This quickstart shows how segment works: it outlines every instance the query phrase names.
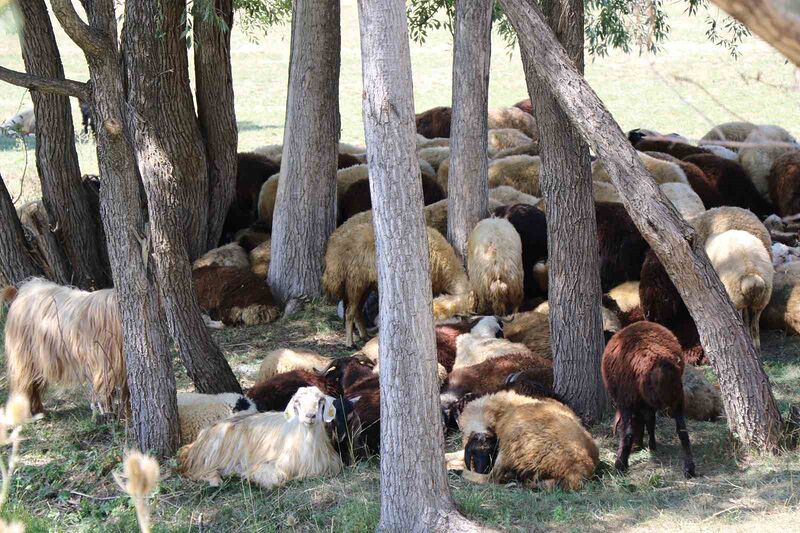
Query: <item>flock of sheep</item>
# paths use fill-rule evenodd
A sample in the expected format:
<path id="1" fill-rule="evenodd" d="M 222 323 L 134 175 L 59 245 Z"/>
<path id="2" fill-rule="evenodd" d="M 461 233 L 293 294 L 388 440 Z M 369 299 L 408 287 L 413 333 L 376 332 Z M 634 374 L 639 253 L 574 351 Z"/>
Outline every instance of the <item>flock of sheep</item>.
<path id="1" fill-rule="evenodd" d="M 477 481 L 502 482 L 513 479 L 537 486 L 578 490 L 593 475 L 598 462 L 598 447 L 579 419 L 553 390 L 553 367 L 548 316 L 547 223 L 539 185 L 540 165 L 537 129 L 528 101 L 490 112 L 488 137 L 490 216 L 477 224 L 469 237 L 465 269 L 447 240 L 450 108 L 436 108 L 417 115 L 417 148 L 425 201 L 443 425 L 461 431 L 463 450 L 448 455 L 448 466 Z M 353 346 L 357 334 L 366 343 L 349 357 L 336 358 L 287 348 L 265 354 L 256 383 L 245 395 L 180 394 L 178 400 L 182 447 L 178 457 L 179 470 L 189 477 L 215 484 L 233 473 L 269 488 L 297 478 L 337 474 L 344 465 L 380 452 L 380 369 L 378 360 L 376 251 L 364 148 L 341 144 L 337 180 L 338 227 L 328 241 L 322 285 L 330 301 L 340 304 L 347 345 Z M 728 122 L 712 129 L 698 146 L 677 135 L 635 129 L 628 136 L 661 189 L 694 230 L 758 346 L 761 327 L 800 334 L 800 252 L 796 247 L 800 220 L 800 145 L 781 127 Z M 620 440 L 615 467 L 624 472 L 632 446 L 642 446 L 646 428 L 650 450 L 656 447 L 654 428 L 657 412 L 674 418 L 683 453 L 685 476 L 696 475 L 685 419 L 712 420 L 724 415 L 719 391 L 698 367 L 706 362 L 695 324 L 665 270 L 624 209 L 599 159 L 592 169 L 601 270 L 603 327 L 606 340 L 601 369 L 604 383 L 617 411 L 614 426 Z M 113 288 L 89 293 L 35 278 L 2 295 L 10 303 L 5 335 L 9 382 L 12 390 L 28 395 L 35 411 L 43 410 L 42 395 L 47 385 L 90 382 L 95 405 L 102 411 L 126 412 L 127 387 L 119 319 Z M 265 281 L 270 261 L 270 234 L 280 169 L 281 146 L 270 146 L 239 155 L 236 198 L 225 221 L 224 244 L 194 262 L 193 276 L 198 299 L 212 327 L 266 324 L 281 316 Z"/>

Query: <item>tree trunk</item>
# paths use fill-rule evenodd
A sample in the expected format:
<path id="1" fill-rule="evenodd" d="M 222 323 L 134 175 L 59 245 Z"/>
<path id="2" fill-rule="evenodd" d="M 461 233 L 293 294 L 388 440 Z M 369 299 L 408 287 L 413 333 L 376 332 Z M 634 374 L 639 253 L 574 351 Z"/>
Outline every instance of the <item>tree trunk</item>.
<path id="1" fill-rule="evenodd" d="M 161 298 L 167 325 L 189 375 L 198 391 L 204 393 L 241 392 L 241 388 L 230 367 L 205 326 L 192 283 L 190 258 L 206 245 L 206 216 L 190 216 L 188 212 L 196 208 L 206 213 L 208 208 L 207 190 L 199 182 L 207 183 L 205 159 L 189 88 L 186 44 L 180 36 L 180 20 L 185 4 L 182 0 L 149 0 L 136 3 L 126 3 L 124 41 L 128 85 L 129 123 L 139 171 L 147 196 L 151 236 Z M 193 184 L 203 192 L 200 207 Z M 163 36 L 151 30 L 160 23 L 164 29 Z"/>
<path id="2" fill-rule="evenodd" d="M 226 215 L 235 196 L 238 132 L 235 114 L 230 52 L 230 43 L 233 20 L 233 9 L 232 0 L 217 0 L 214 4 L 215 11 L 227 25 L 227 30 L 221 30 L 213 20 L 206 20 L 199 14 L 194 15 L 196 97 L 199 121 L 205 145 L 208 164 L 209 197 L 208 216 L 208 249 L 218 245 Z"/>
<path id="3" fill-rule="evenodd" d="M 451 531 L 470 528 L 471 524 L 457 512 L 449 493 L 444 460 L 444 438 L 438 396 L 430 271 L 419 166 L 415 152 L 415 122 L 412 79 L 404 0 L 358 0 L 363 74 L 363 111 L 376 239 L 378 280 L 380 301 L 381 430 L 381 514 L 378 531 Z"/>
<path id="4" fill-rule="evenodd" d="M 96 288 L 106 286 L 109 281 L 101 231 L 92 214 L 89 201 L 83 188 L 75 145 L 73 121 L 68 97 L 36 91 L 31 91 L 36 122 L 36 161 L 42 189 L 43 202 L 50 216 L 50 225 L 59 240 L 73 272 L 70 282 L 84 288 Z M 23 22 L 21 37 L 22 53 L 27 73 L 54 79 L 64 79 L 64 73 L 59 52 L 47 8 L 44 0 L 25 0 L 18 3 Z"/>
<path id="5" fill-rule="evenodd" d="M 19 218 L 24 230 L 28 245 L 28 249 L 32 251 L 42 267 L 46 278 L 62 285 L 67 285 L 71 283 L 73 271 L 61 245 L 50 225 L 50 217 L 42 201 L 34 201 L 22 206 L 19 211 Z"/>
<path id="6" fill-rule="evenodd" d="M 42 275 L 42 271 L 36 263 L 27 248 L 26 239 L 11 198 L 3 180 L 0 175 L 0 285 L 5 286 L 18 284 L 29 277 Z"/>
<path id="7" fill-rule="evenodd" d="M 450 163 L 450 178 L 448 182 L 449 213 L 448 220 L 448 238 L 462 262 L 466 261 L 467 242 L 470 233 L 476 224 L 487 215 L 488 201 L 487 119 L 488 111 L 488 91 L 491 51 L 491 30 L 492 0 L 457 0 L 455 4 L 455 27 L 453 73 L 453 100 Z"/>
<path id="8" fill-rule="evenodd" d="M 655 252 L 678 290 L 696 323 L 702 344 L 719 378 L 727 417 L 731 428 L 745 444 L 758 448 L 772 450 L 777 447 L 782 421 L 766 375 L 741 318 L 728 297 L 693 230 L 682 218 L 656 185 L 618 125 L 597 96 L 576 69 L 545 23 L 537 3 L 532 0 L 500 0 L 501 5 L 515 29 L 529 64 L 526 70 L 533 69 L 554 96 L 572 124 L 600 157 L 634 223 Z"/>
<path id="9" fill-rule="evenodd" d="M 133 432 L 139 448 L 166 457 L 173 455 L 179 442 L 175 380 L 154 277 L 136 164 L 125 119 L 127 108 L 123 87 L 125 78 L 118 46 L 116 17 L 113 0 L 96 0 L 85 2 L 90 26 L 81 21 L 70 0 L 52 0 L 54 12 L 67 33 L 84 51 L 91 73 L 95 114 L 98 119 L 97 146 L 101 185 L 100 194 L 101 214 L 108 240 L 109 257 L 120 311 L 130 393 Z"/>
<path id="10" fill-rule="evenodd" d="M 338 91 L 340 60 L 340 6 L 338 0 L 296 0 L 293 4 L 290 67 L 281 171 L 272 228 L 272 259 L 268 274 L 268 282 L 275 297 L 283 303 L 303 297 L 314 297 L 321 294 L 321 278 L 326 243 L 336 224 L 336 173 L 340 120 L 338 102 Z"/>
<path id="11" fill-rule="evenodd" d="M 541 188 L 546 204 L 548 243 L 550 326 L 554 365 L 555 390 L 585 422 L 592 423 L 602 418 L 607 406 L 607 397 L 600 370 L 600 364 L 604 347 L 601 310 L 601 286 L 599 270 L 599 256 L 588 146 L 573 127 L 544 82 L 540 79 L 523 51 L 526 78 L 539 132 L 542 163 Z M 583 0 L 543 0 L 541 4 L 548 22 L 579 72 L 583 71 Z"/>

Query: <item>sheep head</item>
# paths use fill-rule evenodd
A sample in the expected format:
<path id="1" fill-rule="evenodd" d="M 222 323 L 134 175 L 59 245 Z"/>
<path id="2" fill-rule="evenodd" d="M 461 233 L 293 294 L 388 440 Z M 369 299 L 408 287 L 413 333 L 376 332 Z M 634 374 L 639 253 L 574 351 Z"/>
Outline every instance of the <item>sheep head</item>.
<path id="1" fill-rule="evenodd" d="M 287 421 L 291 421 L 296 420 L 303 424 L 310 426 L 321 422 L 328 423 L 334 420 L 336 413 L 334 405 L 334 398 L 324 394 L 316 387 L 301 387 L 292 397 L 284 412 Z"/>
<path id="2" fill-rule="evenodd" d="M 498 454 L 499 447 L 497 437 L 493 433 L 487 432 L 485 433 L 475 433 L 471 434 L 464 451 L 464 461 L 466 469 L 479 474 L 489 474 L 493 467 Z"/>
<path id="3" fill-rule="evenodd" d="M 470 331 L 471 334 L 477 337 L 484 338 L 503 338 L 503 322 L 498 316 L 485 316 L 477 321 Z"/>

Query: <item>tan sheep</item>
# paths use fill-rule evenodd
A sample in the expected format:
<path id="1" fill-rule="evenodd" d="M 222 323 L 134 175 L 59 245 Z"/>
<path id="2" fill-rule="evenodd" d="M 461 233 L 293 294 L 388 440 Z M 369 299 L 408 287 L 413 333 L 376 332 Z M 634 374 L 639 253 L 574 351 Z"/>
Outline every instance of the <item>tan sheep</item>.
<path id="1" fill-rule="evenodd" d="M 608 292 L 608 296 L 614 300 L 622 312 L 628 312 L 641 305 L 639 293 L 639 281 L 627 281 L 613 288 Z"/>
<path id="2" fill-rule="evenodd" d="M 527 204 L 536 207 L 541 203 L 541 199 L 531 195 L 523 193 L 510 186 L 504 185 L 489 189 L 489 198 L 498 202 L 503 205 Z"/>
<path id="3" fill-rule="evenodd" d="M 492 188 L 504 185 L 510 186 L 524 193 L 539 197 L 542 197 L 540 186 L 540 174 L 541 160 L 537 156 L 517 155 L 491 161 L 488 171 L 488 179 L 489 187 Z"/>
<path id="4" fill-rule="evenodd" d="M 499 159 L 510 156 L 519 155 L 540 156 L 540 146 L 538 142 L 531 142 L 529 143 L 505 149 L 493 154 L 492 159 Z"/>
<path id="5" fill-rule="evenodd" d="M 432 147 L 449 147 L 450 143 L 450 139 L 441 137 L 433 138 L 427 138 L 420 134 L 417 134 L 417 150 Z"/>
<path id="6" fill-rule="evenodd" d="M 266 278 L 271 260 L 271 239 L 268 239 L 263 242 L 251 250 L 249 257 L 249 266 L 252 272 L 258 276 L 264 278 Z"/>
<path id="7" fill-rule="evenodd" d="M 747 137 L 757 126 L 749 122 L 727 122 L 715 126 L 701 138 L 701 145 L 705 148 L 709 148 L 707 143 L 711 144 L 715 141 L 739 142 L 743 142 Z M 728 146 L 729 150 L 738 151 L 738 147 L 734 146 Z"/>
<path id="8" fill-rule="evenodd" d="M 501 129 L 489 129 L 487 134 L 488 138 L 487 149 L 490 157 L 496 156 L 497 153 L 506 150 L 527 146 L 533 143 L 533 140 L 520 130 L 512 128 L 505 128 Z"/>
<path id="9" fill-rule="evenodd" d="M 271 227 L 277 195 L 280 174 L 275 174 L 266 180 L 261 188 L 258 199 L 258 219 L 264 223 L 269 229 Z"/>
<path id="10" fill-rule="evenodd" d="M 202 429 L 213 425 L 237 413 L 253 413 L 257 411 L 254 403 L 243 395 L 235 393 L 207 394 L 179 392 L 177 396 L 178 415 L 180 428 L 180 446 L 191 443 L 196 439 Z"/>
<path id="11" fill-rule="evenodd" d="M 275 144 L 267 145 L 255 148 L 252 152 L 258 154 L 263 155 L 271 159 L 277 163 L 281 163 L 283 149 L 283 145 Z"/>
<path id="12" fill-rule="evenodd" d="M 192 263 L 192 269 L 200 268 L 206 266 L 217 266 L 243 268 L 249 268 L 250 264 L 247 254 L 243 248 L 237 243 L 233 242 L 209 251 Z"/>
<path id="13" fill-rule="evenodd" d="M 774 273 L 772 294 L 769 303 L 762 313 L 761 320 L 762 328 L 780 330 L 792 335 L 800 335 L 800 268 L 793 271 L 778 271 Z M 798 263 L 790 263 L 790 265 L 798 265 Z"/>
<path id="14" fill-rule="evenodd" d="M 592 181 L 593 191 L 593 198 L 595 202 L 605 202 L 622 203 L 616 188 L 612 183 L 601 181 Z"/>
<path id="15" fill-rule="evenodd" d="M 423 148 L 418 151 L 418 156 L 420 160 L 426 161 L 431 165 L 434 170 L 434 175 L 435 175 L 442 163 L 450 159 L 450 150 L 449 146 L 436 146 L 434 147 L 429 147 Z"/>
<path id="16" fill-rule="evenodd" d="M 476 312 L 480 314 L 490 314 L 503 315 L 517 310 L 523 299 L 523 277 L 521 240 L 517 232 L 508 220 L 491 218 L 480 221 L 471 232 L 468 240 L 467 259 L 467 272 L 475 299 Z"/>
<path id="17" fill-rule="evenodd" d="M 504 322 L 504 337 L 512 342 L 524 344 L 530 351 L 536 355 L 546 359 L 552 359 L 552 353 L 550 341 L 549 321 L 547 313 L 540 305 L 537 311 L 530 311 L 516 314 L 512 317 Z"/>
<path id="18" fill-rule="evenodd" d="M 368 341 L 357 354 L 363 355 L 374 363 L 373 373 L 378 375 L 380 371 L 379 358 L 379 334 Z M 437 376 L 440 387 L 446 382 L 448 374 L 447 369 L 441 364 L 437 362 Z"/>
<path id="19" fill-rule="evenodd" d="M 639 157 L 646 168 L 652 175 L 657 184 L 676 182 L 688 184 L 688 180 L 683 170 L 675 163 L 657 159 L 641 152 L 638 152 Z M 611 182 L 610 178 L 599 159 L 592 164 L 592 177 L 594 181 L 605 182 Z"/>
<path id="20" fill-rule="evenodd" d="M 705 211 L 705 207 L 702 201 L 695 191 L 688 184 L 676 182 L 663 183 L 659 186 L 662 191 L 673 204 L 684 219 L 688 219 L 698 215 Z"/>
<path id="21" fill-rule="evenodd" d="M 267 353 L 264 357 L 260 365 L 255 381 L 258 383 L 262 382 L 278 374 L 300 369 L 315 372 L 321 372 L 330 364 L 332 358 L 324 356 L 316 352 L 307 350 L 282 348 L 273 350 Z"/>
<path id="22" fill-rule="evenodd" d="M 684 415 L 691 419 L 703 421 L 715 420 L 725 413 L 719 388 L 713 385 L 706 379 L 702 369 L 687 364 L 684 369 L 683 378 L 684 404 L 683 403 Z"/>
<path id="23" fill-rule="evenodd" d="M 788 151 L 798 149 L 796 141 L 792 135 L 784 129 L 778 126 L 762 125 L 752 130 L 744 142 L 750 146 L 743 146 L 739 151 L 739 162 L 746 170 L 752 182 L 758 191 L 766 201 L 770 201 L 767 177 L 775 160 Z M 787 146 L 788 143 L 795 146 Z"/>
<path id="24" fill-rule="evenodd" d="M 737 207 L 726 206 L 710 209 L 699 215 L 688 220 L 695 229 L 701 242 L 705 242 L 710 236 L 730 230 L 738 230 L 747 231 L 759 239 L 771 255 L 772 242 L 769 232 L 761 221 L 749 210 Z"/>
<path id="25" fill-rule="evenodd" d="M 519 130 L 533 140 L 538 142 L 539 138 L 538 129 L 533 116 L 515 107 L 502 107 L 488 110 L 488 116 L 487 127 L 489 130 L 496 129 L 505 129 L 510 128 Z"/>

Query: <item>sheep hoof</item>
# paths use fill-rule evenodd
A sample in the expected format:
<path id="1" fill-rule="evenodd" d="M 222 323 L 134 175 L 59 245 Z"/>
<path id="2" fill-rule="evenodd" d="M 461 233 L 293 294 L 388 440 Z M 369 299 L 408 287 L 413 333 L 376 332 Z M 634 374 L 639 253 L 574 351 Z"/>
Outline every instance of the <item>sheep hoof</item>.
<path id="1" fill-rule="evenodd" d="M 683 472 L 686 479 L 687 478 L 688 479 L 696 477 L 696 475 L 695 466 L 693 462 L 689 462 L 684 464 Z"/>

